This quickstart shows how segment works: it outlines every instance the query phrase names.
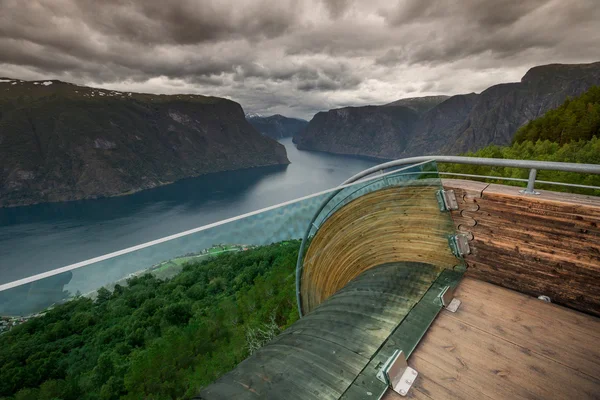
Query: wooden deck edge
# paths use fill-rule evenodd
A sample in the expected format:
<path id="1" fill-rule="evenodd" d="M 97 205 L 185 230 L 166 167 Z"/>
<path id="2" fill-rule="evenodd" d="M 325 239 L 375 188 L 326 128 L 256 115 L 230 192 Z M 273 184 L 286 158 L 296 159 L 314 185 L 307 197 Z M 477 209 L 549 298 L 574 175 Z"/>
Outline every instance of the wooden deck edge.
<path id="1" fill-rule="evenodd" d="M 520 188 L 509 186 L 462 180 L 449 179 L 443 181 L 444 188 L 455 190 L 459 209 L 451 212 L 457 231 L 468 234 L 471 253 L 465 257 L 468 267 L 467 275 L 534 296 L 544 295 L 550 297 L 553 302 L 600 317 L 600 198 L 576 194 L 541 191 L 541 195 L 527 196 L 519 193 Z"/>

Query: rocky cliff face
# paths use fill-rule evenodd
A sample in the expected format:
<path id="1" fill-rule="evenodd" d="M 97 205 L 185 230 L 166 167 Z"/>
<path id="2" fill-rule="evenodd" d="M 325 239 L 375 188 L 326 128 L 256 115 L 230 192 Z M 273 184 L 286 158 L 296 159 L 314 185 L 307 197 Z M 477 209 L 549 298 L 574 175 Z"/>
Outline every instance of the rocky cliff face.
<path id="1" fill-rule="evenodd" d="M 277 140 L 282 138 L 295 136 L 299 133 L 308 125 L 308 121 L 300 119 L 286 117 L 278 114 L 267 117 L 259 116 L 248 116 L 246 117 L 249 123 L 257 130 L 264 135 Z"/>
<path id="2" fill-rule="evenodd" d="M 2 78 L 0 82 L 0 206 L 26 205 L 41 202 L 62 201 L 120 195 L 158 186 L 184 178 L 219 171 L 289 163 L 283 146 L 271 139 L 261 135 L 246 121 L 240 104 L 225 99 L 193 95 L 158 95 L 127 93 L 78 86 L 58 81 L 29 82 Z"/>
<path id="3" fill-rule="evenodd" d="M 494 85 L 480 94 L 472 94 L 452 96 L 419 115 L 415 121 L 408 116 L 402 129 L 394 129 L 376 122 L 379 110 L 387 106 L 371 107 L 369 113 L 359 112 L 359 108 L 344 108 L 354 116 L 337 120 L 336 135 L 326 134 L 324 121 L 331 119 L 339 110 L 317 114 L 296 140 L 300 149 L 315 150 L 346 154 L 349 149 L 356 149 L 356 154 L 387 158 L 395 158 L 431 154 L 457 154 L 495 144 L 502 145 L 509 144 L 516 130 L 528 121 L 539 117 L 549 110 L 557 107 L 569 96 L 577 96 L 593 85 L 600 85 L 600 61 L 599 63 L 568 65 L 554 64 L 531 68 L 519 83 Z M 317 117 L 321 114 L 331 114 L 329 118 Z M 374 123 L 369 127 L 366 121 L 369 117 Z M 365 140 L 367 130 L 370 134 L 369 140 Z M 390 104 L 402 104 L 401 100 Z"/>
<path id="4" fill-rule="evenodd" d="M 580 95 L 594 85 L 600 85 L 600 62 L 591 64 L 567 65 L 554 64 L 536 67 L 529 70 L 519 83 L 503 84 L 490 87 L 479 95 L 476 103 L 466 119 L 449 137 L 451 141 L 440 150 L 447 154 L 455 154 L 484 147 L 490 144 L 505 145 L 510 143 L 516 130 L 527 122 L 542 116 L 546 112 L 557 107 L 564 102 L 566 98 Z"/>
<path id="5" fill-rule="evenodd" d="M 296 137 L 294 141 L 299 149 L 312 150 L 349 155 L 363 155 L 381 158 L 391 158 L 406 148 L 409 135 L 418 119 L 418 113 L 409 108 L 400 106 L 367 106 L 365 107 L 350 107 L 317 113 L 310 122 L 307 128 Z"/>
<path id="6" fill-rule="evenodd" d="M 450 96 L 441 95 L 437 96 L 427 96 L 410 98 L 406 98 L 395 101 L 391 103 L 386 104 L 386 106 L 401 106 L 406 107 L 411 109 L 419 114 L 423 114 L 444 101 L 451 97 Z"/>

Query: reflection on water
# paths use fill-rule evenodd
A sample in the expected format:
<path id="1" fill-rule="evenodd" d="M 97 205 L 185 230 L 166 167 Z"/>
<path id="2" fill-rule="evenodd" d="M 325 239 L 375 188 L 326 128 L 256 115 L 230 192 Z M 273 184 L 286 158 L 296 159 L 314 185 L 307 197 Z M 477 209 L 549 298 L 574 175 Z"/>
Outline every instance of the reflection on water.
<path id="1" fill-rule="evenodd" d="M 0 315 L 26 315 L 43 309 L 53 304 L 58 303 L 66 299 L 73 294 L 64 288 L 71 280 L 74 272 L 68 271 L 47 278 L 13 288 L 9 290 L 0 292 Z"/>
<path id="2" fill-rule="evenodd" d="M 280 141 L 286 146 L 291 165 L 225 172 L 180 181 L 173 184 L 123 197 L 62 203 L 54 203 L 0 210 L 0 284 L 46 271 L 217 221 L 286 201 L 335 186 L 354 174 L 377 163 L 369 159 L 298 151 L 288 138 Z"/>

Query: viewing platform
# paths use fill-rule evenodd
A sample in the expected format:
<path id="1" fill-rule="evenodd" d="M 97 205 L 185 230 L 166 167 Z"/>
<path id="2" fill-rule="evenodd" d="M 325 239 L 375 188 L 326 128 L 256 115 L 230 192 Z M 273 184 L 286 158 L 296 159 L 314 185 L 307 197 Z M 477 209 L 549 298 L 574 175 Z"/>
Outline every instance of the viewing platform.
<path id="1" fill-rule="evenodd" d="M 177 265 L 182 256 L 195 257 L 213 245 L 243 243 L 240 253 L 256 246 L 302 239 L 296 267 L 296 300 L 300 319 L 198 393 L 196 399 L 422 399 L 566 399 L 600 399 L 600 197 L 536 189 L 536 169 L 556 169 L 572 172 L 600 174 L 600 165 L 572 164 L 452 157 L 434 157 L 394 161 L 366 170 L 333 189 L 119 251 L 14 282 L 0 284 L 0 314 L 13 316 L 39 313 L 71 299 L 75 293 L 89 293 L 147 269 Z M 506 165 L 532 169 L 526 188 L 452 178 L 437 171 L 436 161 Z M 578 186 L 592 191 L 600 188 Z"/>
<path id="2" fill-rule="evenodd" d="M 522 188 L 446 178 L 439 186 L 424 173 L 409 184 L 389 185 L 358 196 L 326 212 L 334 201 L 326 200 L 304 237 L 307 248 L 298 261 L 298 302 L 303 318 L 270 343 L 200 393 L 199 399 L 251 398 L 322 399 L 398 399 L 402 398 L 433 399 L 579 398 L 590 399 L 600 398 L 600 347 L 597 343 L 600 328 L 600 202 L 598 197 L 545 191 L 524 193 Z M 458 310 L 446 302 L 459 299 Z M 399 363 L 396 353 L 409 360 Z"/>

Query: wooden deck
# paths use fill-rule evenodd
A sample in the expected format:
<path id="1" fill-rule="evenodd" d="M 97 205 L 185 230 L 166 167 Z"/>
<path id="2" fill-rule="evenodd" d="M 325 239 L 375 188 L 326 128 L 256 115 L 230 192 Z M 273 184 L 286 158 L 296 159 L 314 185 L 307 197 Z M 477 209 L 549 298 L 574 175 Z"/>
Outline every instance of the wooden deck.
<path id="1" fill-rule="evenodd" d="M 409 364 L 420 373 L 407 398 L 429 400 L 441 399 L 600 399 L 600 319 L 553 304 L 545 303 L 533 297 L 471 278 L 464 278 L 455 294 L 463 303 L 455 314 L 443 310 L 409 359 Z M 388 390 L 382 399 L 389 400 L 399 400 L 404 398 Z"/>

